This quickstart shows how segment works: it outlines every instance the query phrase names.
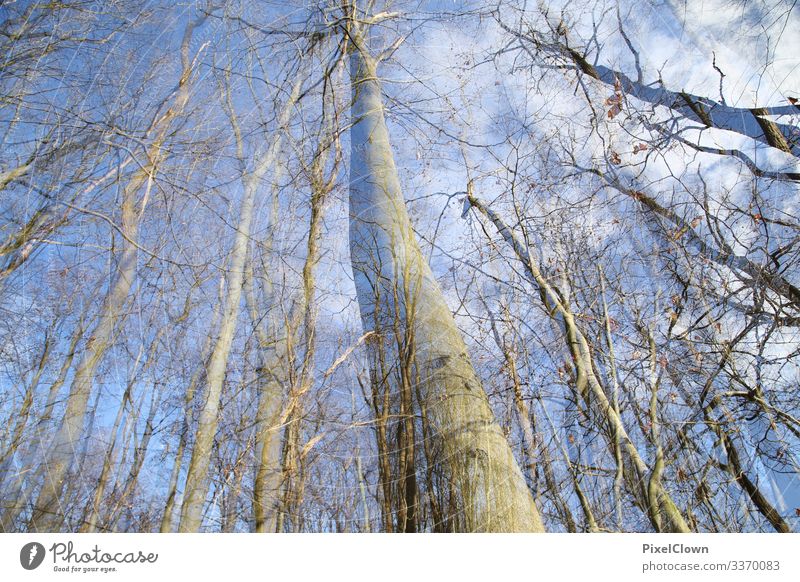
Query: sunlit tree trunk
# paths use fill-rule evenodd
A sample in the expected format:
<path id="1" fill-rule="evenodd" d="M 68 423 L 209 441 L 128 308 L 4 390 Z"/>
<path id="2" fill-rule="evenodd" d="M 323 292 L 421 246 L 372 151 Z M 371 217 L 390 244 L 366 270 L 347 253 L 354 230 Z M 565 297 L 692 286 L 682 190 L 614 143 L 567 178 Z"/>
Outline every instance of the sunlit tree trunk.
<path id="1" fill-rule="evenodd" d="M 490 220 L 521 262 L 530 281 L 539 291 L 546 306 L 560 322 L 564 330 L 564 335 L 576 369 L 576 382 L 583 398 L 591 394 L 594 404 L 593 408 L 601 419 L 611 427 L 612 433 L 620 439 L 626 459 L 626 478 L 631 482 L 631 491 L 644 508 L 649 508 L 648 516 L 657 532 L 663 530 L 678 532 L 689 532 L 689 527 L 667 490 L 663 488 L 659 479 L 651 480 L 651 470 L 642 458 L 627 432 L 620 415 L 612 405 L 595 373 L 589 344 L 564 298 L 546 279 L 524 246 L 496 212 L 468 192 L 466 200 L 467 207 L 474 208 Z M 648 492 L 645 485 L 648 481 L 653 489 Z M 614 439 L 609 443 L 611 450 L 615 449 Z M 658 507 L 651 507 L 651 502 Z"/>
<path id="2" fill-rule="evenodd" d="M 35 372 L 31 380 L 27 385 L 24 393 L 20 408 L 15 421 L 10 440 L 9 445 L 0 455 L 0 467 L 3 471 L 3 475 L 8 473 L 8 463 L 16 453 L 23 441 L 22 436 L 30 416 L 35 393 L 45 368 L 51 348 L 53 344 L 53 340 L 48 331 L 44 339 L 44 346 Z M 0 485 L 4 484 L 2 479 L 0 479 Z"/>
<path id="3" fill-rule="evenodd" d="M 376 330 L 378 341 L 385 345 L 396 340 L 383 334 L 392 329 L 392 320 L 398 313 L 404 322 L 406 335 L 413 338 L 415 364 L 422 402 L 430 427 L 430 437 L 438 441 L 455 495 L 452 511 L 463 514 L 457 529 L 468 531 L 544 531 L 541 519 L 521 471 L 488 403 L 488 399 L 470 361 L 466 347 L 442 293 L 415 239 L 406 209 L 390 144 L 375 61 L 357 24 L 352 22 L 350 69 L 353 96 L 350 171 L 350 244 L 352 264 L 364 330 Z M 387 352 L 397 357 L 396 348 L 387 347 Z"/>
<path id="4" fill-rule="evenodd" d="M 259 362 L 256 374 L 258 405 L 256 416 L 256 452 L 257 464 L 253 488 L 253 508 L 256 533 L 266 533 L 275 532 L 277 527 L 277 502 L 281 480 L 281 457 L 283 428 L 281 417 L 285 395 L 285 376 L 282 369 L 285 358 L 282 340 L 276 340 L 274 347 L 261 321 L 253 287 L 252 264 L 248 262 L 248 275 L 245 285 L 247 303 L 255 330 L 259 349 Z"/>
<path id="5" fill-rule="evenodd" d="M 31 494 L 41 477 L 42 466 L 37 466 L 36 458 L 44 456 L 42 444 L 46 437 L 53 416 L 53 412 L 59 392 L 66 380 L 68 372 L 72 365 L 78 344 L 82 336 L 84 328 L 84 320 L 82 317 L 74 332 L 66 355 L 56 378 L 51 385 L 49 389 L 43 412 L 34 429 L 33 439 L 26 446 L 25 457 L 19 468 L 15 477 L 13 489 L 4 493 L 4 497 L 14 502 L 5 508 L 0 525 L 0 531 L 7 532 L 13 531 L 16 522 L 28 503 Z"/>
<path id="6" fill-rule="evenodd" d="M 85 415 L 97 367 L 102 357 L 113 342 L 114 331 L 134 280 L 137 264 L 137 239 L 139 215 L 136 206 L 136 197 L 141 186 L 147 181 L 149 187 L 152 183 L 152 176 L 145 170 L 140 170 L 125 190 L 122 206 L 122 230 L 124 237 L 114 280 L 104 303 L 99 321 L 87 343 L 82 359 L 75 372 L 61 425 L 44 461 L 44 483 L 38 497 L 29 527 L 34 531 L 59 531 L 64 517 L 61 499 L 67 474 L 73 462 L 84 427 Z"/>
<path id="7" fill-rule="evenodd" d="M 96 532 L 100 514 L 101 504 L 103 500 L 111 472 L 119 429 L 128 406 L 132 404 L 131 397 L 133 388 L 135 384 L 135 377 L 131 377 L 128 382 L 120 402 L 115 419 L 110 432 L 111 440 L 106 450 L 100 475 L 94 491 L 93 501 L 88 508 L 88 514 L 81 525 L 79 531 L 84 532 Z M 138 364 L 141 354 L 141 349 L 139 355 L 134 363 L 134 369 Z"/>
<path id="8" fill-rule="evenodd" d="M 195 532 L 199 530 L 202 522 L 202 512 L 208 492 L 208 473 L 214 439 L 217 430 L 220 401 L 228 358 L 238 318 L 255 198 L 262 177 L 273 165 L 280 146 L 280 132 L 260 157 L 254 170 L 242 178 L 244 189 L 236 232 L 231 253 L 226 295 L 219 332 L 206 369 L 206 381 L 205 402 L 200 413 L 188 472 L 179 528 L 180 532 Z M 301 83 L 297 80 L 279 116 L 278 133 L 286 125 L 300 92 Z M 243 160 L 241 136 L 236 121 L 232 118 L 237 136 L 239 160 Z"/>
<path id="9" fill-rule="evenodd" d="M 174 514 L 178 483 L 185 455 L 185 450 L 189 439 L 192 420 L 192 407 L 197 389 L 203 378 L 211 348 L 213 336 L 209 334 L 204 341 L 200 358 L 201 365 L 193 372 L 183 398 L 183 409 L 181 413 L 181 423 L 178 443 L 169 482 L 166 501 L 159 529 L 161 533 L 172 533 Z M 219 322 L 220 312 L 225 286 L 225 277 L 221 276 L 219 282 L 218 300 L 214 303 L 213 314 L 210 320 L 212 329 L 216 328 Z"/>

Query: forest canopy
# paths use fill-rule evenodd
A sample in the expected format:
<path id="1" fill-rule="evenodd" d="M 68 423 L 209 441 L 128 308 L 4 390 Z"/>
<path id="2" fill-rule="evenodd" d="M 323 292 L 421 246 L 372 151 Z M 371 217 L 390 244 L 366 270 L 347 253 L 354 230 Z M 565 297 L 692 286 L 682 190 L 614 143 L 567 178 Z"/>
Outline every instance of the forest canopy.
<path id="1" fill-rule="evenodd" d="M 0 1 L 0 532 L 798 532 L 800 524 L 800 7 L 788 0 L 497 0 L 141 1 L 121 0 Z"/>

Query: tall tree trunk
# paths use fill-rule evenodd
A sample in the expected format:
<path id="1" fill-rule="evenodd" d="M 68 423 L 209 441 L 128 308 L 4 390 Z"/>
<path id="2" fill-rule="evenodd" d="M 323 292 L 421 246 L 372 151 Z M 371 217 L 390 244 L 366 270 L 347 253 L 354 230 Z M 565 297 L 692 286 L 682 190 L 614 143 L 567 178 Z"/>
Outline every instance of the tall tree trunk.
<path id="1" fill-rule="evenodd" d="M 27 505 L 31 494 L 39 480 L 43 469 L 43 465 L 37 465 L 37 459 L 44 455 L 42 444 L 48 431 L 59 391 L 65 382 L 76 352 L 78 343 L 82 337 L 85 323 L 82 317 L 73 333 L 71 341 L 58 375 L 50 387 L 42 415 L 33 430 L 33 438 L 26 446 L 25 458 L 16 475 L 13 490 L 3 494 L 4 499 L 14 500 L 12 505 L 7 506 L 4 510 L 0 524 L 0 532 L 10 532 L 14 530 L 16 521 Z"/>
<path id="2" fill-rule="evenodd" d="M 310 165 L 305 168 L 311 187 L 311 213 L 307 241 L 307 250 L 302 273 L 302 297 L 297 313 L 302 314 L 303 336 L 303 357 L 298 377 L 291 385 L 287 408 L 281 417 L 287 428 L 282 476 L 284 517 L 290 516 L 293 531 L 302 531 L 302 517 L 298 511 L 304 495 L 306 475 L 305 460 L 310 442 L 300 448 L 302 434 L 301 426 L 304 416 L 304 406 L 306 395 L 311 388 L 316 350 L 316 275 L 320 254 L 320 242 L 326 201 L 335 184 L 341 157 L 339 144 L 332 126 L 326 122 L 326 129 L 321 138 Z M 294 366 L 294 338 L 297 326 L 293 321 L 287 329 L 289 364 Z M 326 178 L 326 165 L 331 153 L 336 153 L 328 178 Z"/>
<path id="3" fill-rule="evenodd" d="M 29 419 L 34 398 L 35 393 L 46 365 L 52 345 L 52 338 L 48 329 L 44 339 L 44 346 L 35 372 L 30 382 L 27 384 L 19 412 L 15 414 L 16 418 L 9 442 L 9 446 L 0 455 L 0 465 L 3 475 L 8 474 L 8 466 L 13 458 L 17 450 L 23 441 L 22 436 Z M 4 481 L 0 478 L 0 487 Z"/>
<path id="4" fill-rule="evenodd" d="M 123 191 L 120 230 L 123 239 L 122 248 L 111 285 L 103 303 L 97 325 L 88 341 L 72 382 L 65 412 L 61 424 L 44 462 L 46 478 L 37 500 L 29 526 L 32 531 L 58 531 L 64 519 L 61 497 L 68 472 L 74 461 L 78 442 L 82 433 L 88 400 L 90 396 L 97 367 L 113 342 L 115 329 L 120 319 L 136 274 L 138 249 L 137 243 L 139 223 L 149 198 L 155 174 L 162 160 L 164 142 L 174 119 L 183 112 L 189 99 L 189 84 L 192 68 L 189 56 L 189 46 L 195 29 L 206 17 L 188 22 L 184 32 L 181 48 L 182 69 L 173 103 L 161 116 L 154 120 L 147 133 L 155 138 L 148 148 L 146 162 L 135 173 Z M 141 201 L 136 198 L 145 186 Z"/>
<path id="5" fill-rule="evenodd" d="M 202 512 L 208 492 L 208 475 L 214 438 L 217 430 L 220 401 L 230 351 L 238 317 L 245 262 L 256 191 L 260 177 L 252 174 L 245 179 L 245 189 L 241 205 L 240 214 L 230 261 L 230 269 L 227 281 L 227 290 L 219 333 L 206 369 L 206 385 L 205 402 L 199 417 L 194 446 L 188 470 L 179 528 L 179 532 L 196 532 L 201 528 Z"/>
<path id="6" fill-rule="evenodd" d="M 154 432 L 154 422 L 155 416 L 161 403 L 161 388 L 156 388 L 151 397 L 150 409 L 146 418 L 141 441 L 136 444 L 133 457 L 128 474 L 119 494 L 113 496 L 115 500 L 114 507 L 110 510 L 106 519 L 107 527 L 112 531 L 116 531 L 120 517 L 127 501 L 133 496 L 141 470 L 147 456 L 148 448 Z M 137 429 L 134 424 L 134 434 Z"/>
<path id="7" fill-rule="evenodd" d="M 260 533 L 274 533 L 277 529 L 277 503 L 281 482 L 281 456 L 284 426 L 281 420 L 285 391 L 285 379 L 280 370 L 285 361 L 282 350 L 271 349 L 266 338 L 258 338 L 260 350 L 257 384 L 258 395 L 256 447 L 258 462 L 255 477 L 253 495 L 253 507 L 255 523 L 255 532 Z M 255 306 L 254 300 L 248 297 L 248 304 Z M 259 326 L 257 317 L 253 324 Z"/>
<path id="8" fill-rule="evenodd" d="M 397 340 L 386 335 L 392 328 L 392 320 L 398 313 L 404 322 L 406 335 L 413 337 L 415 363 L 423 400 L 420 404 L 431 424 L 431 437 L 438 441 L 456 497 L 454 510 L 462 515 L 456 529 L 467 531 L 544 531 L 543 525 L 531 494 L 502 431 L 496 422 L 485 393 L 470 361 L 465 345 L 439 287 L 416 242 L 404 202 L 389 140 L 375 60 L 369 53 L 365 38 L 354 21 L 350 36 L 355 46 L 351 47 L 350 66 L 353 99 L 352 110 L 350 185 L 350 244 L 352 265 L 363 325 L 365 330 L 376 330 L 376 342 L 381 342 L 396 361 L 399 355 L 389 344 Z"/>
<path id="9" fill-rule="evenodd" d="M 83 521 L 79 531 L 83 533 L 91 533 L 97 531 L 101 504 L 103 500 L 111 472 L 118 433 L 128 404 L 132 405 L 131 396 L 136 379 L 134 374 L 129 380 L 120 402 L 115 419 L 110 432 L 111 440 L 106 450 L 102 468 L 95 489 L 91 506 L 87 507 L 88 514 Z M 135 369 L 142 354 L 140 350 L 133 367 Z"/>
<path id="10" fill-rule="evenodd" d="M 145 169 L 138 172 L 123 194 L 122 213 L 122 231 L 124 235 L 121 254 L 116 270 L 115 278 L 103 304 L 99 321 L 88 341 L 72 382 L 65 412 L 59 429 L 44 461 L 45 481 L 39 494 L 29 526 L 31 531 L 59 531 L 64 517 L 61 499 L 67 474 L 75 458 L 79 440 L 83 432 L 86 410 L 98 364 L 113 341 L 114 330 L 133 283 L 137 265 L 137 241 L 139 214 L 136 209 L 136 195 L 146 179 L 151 185 L 151 177 Z"/>
<path id="11" fill-rule="evenodd" d="M 280 330 L 281 324 L 277 316 L 271 315 L 276 312 L 274 285 L 269 267 L 264 270 L 260 277 L 264 294 L 263 304 L 258 304 L 252 254 L 246 265 L 246 278 L 244 284 L 245 297 L 258 347 L 258 367 L 256 371 L 257 398 L 258 402 L 256 417 L 256 453 L 257 463 L 253 488 L 254 532 L 259 533 L 273 533 L 277 531 L 278 519 L 278 504 L 281 482 L 281 461 L 284 427 L 281 417 L 285 400 L 288 377 L 284 369 L 286 365 L 286 338 L 284 334 L 290 332 L 290 326 L 284 326 L 283 334 Z M 261 245 L 264 255 L 269 257 L 272 252 L 279 216 L 279 206 L 277 176 L 281 166 L 277 165 L 275 172 L 269 230 Z M 272 310 L 266 318 L 260 314 L 260 309 Z"/>
<path id="12" fill-rule="evenodd" d="M 231 254 L 229 274 L 220 330 L 206 369 L 206 399 L 200 415 L 188 472 L 179 528 L 180 532 L 197 532 L 201 526 L 203 506 L 208 492 L 208 472 L 214 438 L 217 428 L 220 401 L 227 363 L 238 317 L 255 197 L 262 177 L 273 164 L 280 147 L 280 132 L 260 158 L 255 169 L 243 177 L 244 190 L 237 229 Z M 301 83 L 297 80 L 279 116 L 278 132 L 282 131 L 288 120 L 300 93 Z M 241 137 L 234 119 L 234 129 L 237 135 L 239 159 L 243 159 Z"/>
<path id="13" fill-rule="evenodd" d="M 172 533 L 175 503 L 177 495 L 177 487 L 185 454 L 186 447 L 189 437 L 192 418 L 192 408 L 197 388 L 201 382 L 207 365 L 213 337 L 209 334 L 206 338 L 202 347 L 200 360 L 201 364 L 193 373 L 185 392 L 178 446 L 176 451 L 167 492 L 167 497 L 159 529 L 160 533 Z M 219 322 L 220 308 L 223 301 L 225 277 L 220 276 L 218 299 L 213 308 L 213 314 L 210 320 L 212 329 L 216 328 Z"/>

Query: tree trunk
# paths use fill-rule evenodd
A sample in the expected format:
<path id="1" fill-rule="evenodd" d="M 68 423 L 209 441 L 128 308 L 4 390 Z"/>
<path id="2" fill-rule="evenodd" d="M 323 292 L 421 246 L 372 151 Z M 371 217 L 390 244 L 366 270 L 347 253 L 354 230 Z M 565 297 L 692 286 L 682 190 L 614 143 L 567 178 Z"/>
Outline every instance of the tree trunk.
<path id="1" fill-rule="evenodd" d="M 39 494 L 29 526 L 32 531 L 58 531 L 64 519 L 61 497 L 67 474 L 74 460 L 78 440 L 82 434 L 85 414 L 97 367 L 113 341 L 114 332 L 136 275 L 138 250 L 138 227 L 152 188 L 154 176 L 162 160 L 162 148 L 172 121 L 184 110 L 189 98 L 189 83 L 192 67 L 189 57 L 189 47 L 195 28 L 206 18 L 202 15 L 198 20 L 190 21 L 185 28 L 181 48 L 182 71 L 173 103 L 150 127 L 148 133 L 154 136 L 154 142 L 147 148 L 147 162 L 137 170 L 123 191 L 121 214 L 122 251 L 119 258 L 114 278 L 102 306 L 98 322 L 85 347 L 84 354 L 75 372 L 61 425 L 44 462 L 46 480 Z M 136 198 L 146 183 L 145 191 L 140 202 Z"/>
<path id="2" fill-rule="evenodd" d="M 427 412 L 431 437 L 438 441 L 456 497 L 453 510 L 462 516 L 455 527 L 460 531 L 509 532 L 544 531 L 543 525 L 531 494 L 509 445 L 495 419 L 486 395 L 470 361 L 466 347 L 439 287 L 416 242 L 405 206 L 388 136 L 375 61 L 368 51 L 360 31 L 354 30 L 350 60 L 350 68 L 353 100 L 352 107 L 350 186 L 350 244 L 352 264 L 364 331 L 375 330 L 377 338 L 396 361 L 400 355 L 390 345 L 398 339 L 386 336 L 396 315 L 403 321 L 406 339 L 413 339 L 415 363 L 423 400 L 419 405 Z"/>
<path id="3" fill-rule="evenodd" d="M 612 405 L 595 373 L 589 344 L 560 293 L 550 285 L 526 249 L 505 223 L 500 216 L 468 192 L 467 203 L 491 221 L 522 263 L 526 274 L 531 283 L 537 287 L 547 308 L 563 325 L 565 337 L 580 378 L 584 379 L 586 386 L 593 396 L 594 408 L 599 415 L 612 428 L 612 434 L 617 435 L 622 444 L 622 448 L 630 465 L 625 464 L 627 480 L 634 484 L 631 491 L 644 508 L 648 508 L 650 499 L 655 498 L 658 504 L 656 512 L 647 512 L 655 529 L 660 532 L 662 517 L 664 522 L 664 529 L 674 532 L 690 532 L 689 527 L 668 492 L 663 488 L 658 480 L 652 482 L 654 489 L 650 497 L 644 485 L 649 481 L 650 471 L 627 432 L 620 416 Z M 608 443 L 612 453 L 616 447 L 614 438 Z M 659 520 L 653 519 L 657 513 Z"/>
<path id="4" fill-rule="evenodd" d="M 273 164 L 280 146 L 280 134 L 277 134 L 258 162 L 257 167 L 243 178 L 244 191 L 237 230 L 231 255 L 227 289 L 220 330 L 206 370 L 206 400 L 199 417 L 194 446 L 188 472 L 179 528 L 179 532 L 195 532 L 199 530 L 202 520 L 202 511 L 208 491 L 208 473 L 213 443 L 218 423 L 219 406 L 228 358 L 238 318 L 255 197 L 261 178 Z M 300 92 L 301 84 L 299 80 L 294 84 L 292 91 L 279 116 L 278 131 L 282 131 L 288 120 Z M 236 135 L 241 145 L 240 136 Z"/>
<path id="5" fill-rule="evenodd" d="M 97 366 L 113 341 L 114 330 L 133 283 L 137 266 L 137 240 L 139 216 L 136 210 L 135 196 L 146 179 L 151 183 L 149 174 L 143 168 L 124 191 L 122 207 L 122 231 L 124 235 L 121 255 L 117 266 L 115 278 L 103 304 L 99 321 L 87 343 L 83 356 L 75 373 L 67 401 L 67 406 L 60 427 L 44 461 L 45 481 L 39 494 L 29 526 L 32 531 L 54 532 L 59 530 L 64 518 L 61 499 L 67 474 L 74 460 L 80 438 L 83 432 L 85 416 Z"/>

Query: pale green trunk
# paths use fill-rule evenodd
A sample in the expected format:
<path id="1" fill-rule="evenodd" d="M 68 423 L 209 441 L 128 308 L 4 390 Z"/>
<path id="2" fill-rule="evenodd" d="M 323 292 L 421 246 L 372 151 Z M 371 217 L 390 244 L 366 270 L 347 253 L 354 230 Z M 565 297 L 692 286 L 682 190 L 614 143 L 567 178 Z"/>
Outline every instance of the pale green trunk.
<path id="1" fill-rule="evenodd" d="M 531 494 L 510 447 L 494 417 L 486 395 L 470 361 L 466 347 L 440 289 L 416 242 L 405 206 L 388 136 L 375 62 L 357 33 L 350 63 L 353 98 L 351 142 L 350 225 L 351 257 L 364 330 L 377 330 L 377 341 L 387 343 L 388 353 L 396 352 L 397 338 L 382 336 L 398 315 L 405 321 L 406 340 L 412 341 L 422 407 L 429 422 L 429 436 L 436 440 L 449 479 L 457 496 L 455 527 L 462 531 L 507 532 L 543 531 L 543 525 Z"/>

